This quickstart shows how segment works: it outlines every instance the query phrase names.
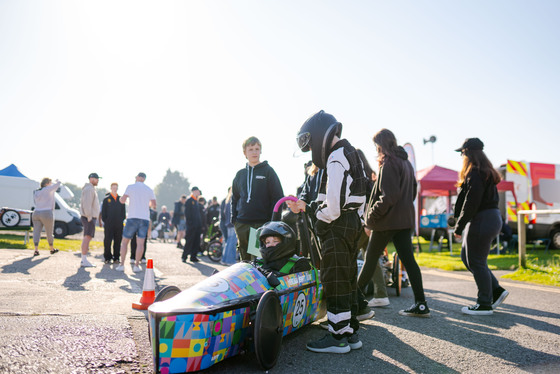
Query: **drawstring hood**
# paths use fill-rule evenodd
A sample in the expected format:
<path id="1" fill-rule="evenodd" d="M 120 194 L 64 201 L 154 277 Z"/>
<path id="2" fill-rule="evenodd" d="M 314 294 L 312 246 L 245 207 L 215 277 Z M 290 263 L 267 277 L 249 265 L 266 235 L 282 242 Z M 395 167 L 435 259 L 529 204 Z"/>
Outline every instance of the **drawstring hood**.
<path id="1" fill-rule="evenodd" d="M 248 162 L 246 165 L 247 171 L 247 196 L 248 194 L 247 201 L 245 202 L 249 203 L 251 199 L 251 195 L 253 182 L 253 177 L 254 167 L 249 166 Z"/>

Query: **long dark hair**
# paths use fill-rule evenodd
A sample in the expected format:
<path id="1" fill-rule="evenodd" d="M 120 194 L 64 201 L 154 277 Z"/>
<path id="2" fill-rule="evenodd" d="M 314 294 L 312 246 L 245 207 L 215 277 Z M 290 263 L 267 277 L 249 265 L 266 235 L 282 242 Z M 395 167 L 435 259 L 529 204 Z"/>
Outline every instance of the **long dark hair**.
<path id="1" fill-rule="evenodd" d="M 498 184 L 501 180 L 501 177 L 497 170 L 494 169 L 493 165 L 482 150 L 473 150 L 465 149 L 463 152 L 463 165 L 459 175 L 459 181 L 457 182 L 457 186 L 461 186 L 471 173 L 473 169 L 477 169 L 484 181 L 491 180 L 494 184 Z"/>
<path id="2" fill-rule="evenodd" d="M 384 128 L 378 132 L 373 136 L 373 141 L 377 147 L 378 155 L 378 160 L 380 167 L 384 162 L 387 157 L 395 156 L 398 148 L 396 138 L 392 131 Z"/>

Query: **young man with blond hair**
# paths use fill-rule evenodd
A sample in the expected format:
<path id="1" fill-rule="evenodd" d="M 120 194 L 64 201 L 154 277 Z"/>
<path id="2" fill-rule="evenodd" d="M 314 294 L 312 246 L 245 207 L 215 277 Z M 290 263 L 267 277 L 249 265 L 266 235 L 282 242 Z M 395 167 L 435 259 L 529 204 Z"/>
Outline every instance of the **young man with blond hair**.
<path id="1" fill-rule="evenodd" d="M 232 220 L 238 240 L 238 250 L 242 261 L 251 261 L 251 255 L 247 253 L 250 228 L 258 228 L 270 220 L 275 203 L 284 196 L 281 184 L 275 170 L 265 161 L 260 161 L 262 146 L 258 138 L 253 136 L 246 139 L 242 145 L 244 155 L 247 160 L 246 166 L 237 173 L 232 184 L 232 202 L 231 206 Z"/>

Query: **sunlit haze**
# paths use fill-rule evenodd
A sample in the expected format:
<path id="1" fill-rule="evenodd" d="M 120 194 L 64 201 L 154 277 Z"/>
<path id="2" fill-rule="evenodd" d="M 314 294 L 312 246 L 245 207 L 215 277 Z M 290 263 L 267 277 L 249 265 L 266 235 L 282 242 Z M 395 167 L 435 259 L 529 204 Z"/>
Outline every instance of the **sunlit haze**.
<path id="1" fill-rule="evenodd" d="M 109 189 L 110 182 L 119 182 L 121 194 L 139 171 L 145 172 L 151 188 L 160 182 L 168 168 L 180 171 L 208 197 L 223 198 L 237 170 L 246 165 L 241 146 L 244 139 L 254 135 L 262 141 L 262 160 L 268 160 L 279 176 L 286 194 L 293 194 L 303 180 L 303 165 L 310 155 L 294 159 L 295 135 L 305 119 L 322 108 L 343 123 L 343 137 L 363 150 L 374 167 L 376 155 L 371 136 L 384 126 L 394 131 L 400 144 L 409 142 L 415 147 L 418 170 L 435 164 L 458 170 L 461 158 L 454 150 L 468 137 L 480 137 L 495 167 L 508 159 L 560 163 L 559 129 L 560 109 L 560 1 L 104 1 L 0 1 L 0 126 L 2 135 L 0 169 L 13 163 L 27 176 L 37 181 L 46 176 L 82 186 L 91 171 L 103 177 L 98 186 Z M 434 134 L 436 143 L 422 143 Z"/>

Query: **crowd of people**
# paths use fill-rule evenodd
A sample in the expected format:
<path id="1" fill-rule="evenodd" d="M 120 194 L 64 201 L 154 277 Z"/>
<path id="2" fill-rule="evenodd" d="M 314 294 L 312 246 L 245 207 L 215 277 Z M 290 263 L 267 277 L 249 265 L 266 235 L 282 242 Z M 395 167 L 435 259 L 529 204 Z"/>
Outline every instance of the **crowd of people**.
<path id="1" fill-rule="evenodd" d="M 406 151 L 398 145 L 395 135 L 389 129 L 382 129 L 372 137 L 377 152 L 378 174 L 374 172 L 362 151 L 354 148 L 342 135 L 342 125 L 333 115 L 320 111 L 305 121 L 297 136 L 298 147 L 304 152 L 311 152 L 311 162 L 306 164 L 305 181 L 298 191 L 297 201 L 287 201 L 287 207 L 294 214 L 305 211 L 320 242 L 320 276 L 327 308 L 327 321 L 323 325 L 329 332 L 319 340 L 309 342 L 306 347 L 312 352 L 345 353 L 363 346 L 358 336 L 359 322 L 374 317 L 373 308 L 390 305 L 378 261 L 389 242 L 393 242 L 404 267 L 414 295 L 414 303 L 408 308 L 399 311 L 400 316 L 429 317 L 430 312 L 424 291 L 421 271 L 415 259 L 411 240 L 415 224 L 414 200 L 417 196 L 417 181 Z M 106 264 L 115 263 L 117 271 L 123 271 L 129 242 L 136 243 L 131 253 L 133 272 L 142 271 L 140 264 L 145 256 L 146 242 L 153 220 L 174 234 L 176 246 L 182 250 L 182 262 L 198 263 L 202 237 L 217 229 L 218 220 L 223 240 L 222 264 L 228 266 L 240 261 L 253 261 L 256 257 L 251 253 L 249 239 L 253 230 L 260 230 L 261 256 L 274 267 L 281 254 L 307 256 L 313 249 L 301 244 L 296 248 L 295 231 L 304 236 L 302 225 L 270 225 L 274 204 L 285 195 L 279 178 L 267 161 L 261 161 L 262 144 L 257 137 L 250 137 L 241 144 L 247 164 L 237 172 L 226 197 L 220 204 L 215 196 L 207 204 L 199 187 L 192 187 L 189 194 L 181 195 L 170 213 L 165 205 L 157 216 L 154 191 L 145 184 L 146 174 L 141 172 L 137 174 L 135 183 L 128 186 L 121 197 L 118 193 L 118 185 L 114 182 L 100 207 L 96 189 L 100 176 L 92 172 L 82 191 L 80 210 L 84 231 L 81 267 L 96 266 L 87 259 L 90 241 L 94 237 L 96 221 L 105 229 L 104 258 Z M 498 206 L 497 184 L 501 179 L 483 151 L 484 145 L 478 138 L 468 138 L 458 150 L 464 161 L 457 184 L 459 192 L 455 210 L 455 236 L 462 239 L 461 257 L 467 269 L 473 274 L 478 290 L 477 304 L 461 308 L 464 314 L 489 315 L 509 296 L 486 265 L 491 242 L 499 233 L 502 224 Z M 45 178 L 35 193 L 34 243 L 37 250 L 42 226 L 46 231 L 51 253 L 55 253 L 52 236 L 54 192 L 60 183 Z M 373 278 L 375 287 L 374 299 L 367 301 L 364 289 Z M 357 263 L 360 247 L 363 253 L 364 262 L 359 274 Z M 124 204 L 129 200 L 127 213 Z"/>

